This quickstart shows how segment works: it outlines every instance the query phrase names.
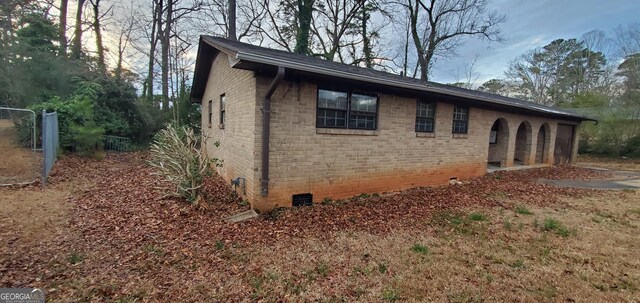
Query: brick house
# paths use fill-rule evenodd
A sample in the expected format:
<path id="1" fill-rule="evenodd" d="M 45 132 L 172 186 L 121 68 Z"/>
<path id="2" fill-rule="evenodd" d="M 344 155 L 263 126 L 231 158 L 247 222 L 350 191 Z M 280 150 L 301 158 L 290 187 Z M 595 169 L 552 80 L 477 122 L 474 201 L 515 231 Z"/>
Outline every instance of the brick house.
<path id="1" fill-rule="evenodd" d="M 202 104 L 202 127 L 210 155 L 224 160 L 224 166 L 218 171 L 227 181 L 237 181 L 237 189 L 256 209 L 267 210 L 277 206 L 303 205 L 328 198 L 337 199 L 364 193 L 391 191 L 420 186 L 445 184 L 452 178 L 464 179 L 485 174 L 489 166 L 506 168 L 519 165 L 547 165 L 570 163 L 575 159 L 577 148 L 576 126 L 589 119 L 573 113 L 520 100 L 401 76 L 208 36 L 201 36 L 191 94 L 192 101 Z M 212 147 L 215 140 L 220 142 L 219 148 Z"/>

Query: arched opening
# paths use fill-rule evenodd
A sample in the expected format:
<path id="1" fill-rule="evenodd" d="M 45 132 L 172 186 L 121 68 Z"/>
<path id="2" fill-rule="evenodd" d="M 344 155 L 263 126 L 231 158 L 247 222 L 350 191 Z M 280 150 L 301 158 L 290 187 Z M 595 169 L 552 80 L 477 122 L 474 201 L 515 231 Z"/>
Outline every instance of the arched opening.
<path id="1" fill-rule="evenodd" d="M 508 159 L 508 154 L 509 130 L 507 121 L 502 118 L 498 118 L 493 124 L 491 128 L 489 139 L 488 161 L 489 166 L 505 167 Z"/>
<path id="2" fill-rule="evenodd" d="M 550 133 L 550 128 L 548 124 L 544 123 L 540 128 L 538 132 L 536 150 L 535 163 L 539 164 L 546 163 L 548 159 L 548 150 L 550 142 L 549 143 Z"/>
<path id="3" fill-rule="evenodd" d="M 516 135 L 515 149 L 514 154 L 514 165 L 529 165 L 530 161 L 532 137 L 531 132 L 531 124 L 527 121 L 523 121 L 518 128 Z"/>

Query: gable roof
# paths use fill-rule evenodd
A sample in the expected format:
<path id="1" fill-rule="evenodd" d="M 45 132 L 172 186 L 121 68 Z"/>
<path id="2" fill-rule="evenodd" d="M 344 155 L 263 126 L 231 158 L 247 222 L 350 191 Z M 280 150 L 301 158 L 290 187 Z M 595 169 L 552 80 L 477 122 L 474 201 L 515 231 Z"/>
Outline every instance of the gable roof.
<path id="1" fill-rule="evenodd" d="M 276 68 L 280 65 L 290 71 L 296 71 L 308 75 L 316 75 L 359 82 L 416 93 L 428 93 L 458 98 L 479 106 L 483 105 L 509 112 L 513 111 L 524 114 L 530 114 L 582 121 L 594 119 L 569 111 L 542 105 L 519 99 L 506 97 L 490 93 L 467 89 L 403 76 L 367 68 L 360 67 L 303 55 L 253 45 L 223 38 L 203 35 L 200 40 L 191 94 L 192 102 L 199 102 L 203 95 L 213 59 L 220 52 L 226 53 L 233 67 L 254 70 L 265 68 Z"/>

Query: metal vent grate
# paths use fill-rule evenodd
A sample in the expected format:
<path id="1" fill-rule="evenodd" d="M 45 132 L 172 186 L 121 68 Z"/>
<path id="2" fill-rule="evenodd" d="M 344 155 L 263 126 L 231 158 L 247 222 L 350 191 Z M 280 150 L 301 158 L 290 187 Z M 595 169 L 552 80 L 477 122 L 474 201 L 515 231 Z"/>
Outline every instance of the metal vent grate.
<path id="1" fill-rule="evenodd" d="M 311 206 L 312 204 L 313 199 L 313 195 L 309 193 L 305 193 L 307 194 L 301 194 L 293 195 L 292 198 L 292 206 Z"/>

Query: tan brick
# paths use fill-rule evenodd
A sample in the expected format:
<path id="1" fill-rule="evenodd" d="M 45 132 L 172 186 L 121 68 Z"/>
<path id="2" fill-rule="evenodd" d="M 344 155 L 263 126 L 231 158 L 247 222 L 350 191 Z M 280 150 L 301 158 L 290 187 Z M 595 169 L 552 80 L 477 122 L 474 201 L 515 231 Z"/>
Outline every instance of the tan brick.
<path id="1" fill-rule="evenodd" d="M 435 133 L 426 137 L 417 136 L 414 128 L 417 99 L 383 94 L 379 98 L 378 129 L 365 135 L 358 135 L 367 132 L 346 130 L 320 131 L 315 128 L 317 85 L 302 80 L 283 81 L 273 95 L 270 146 L 270 173 L 269 196 L 260 196 L 261 142 L 261 101 L 272 79 L 255 75 L 251 72 L 231 68 L 225 55 L 220 55 L 214 61 L 203 101 L 203 124 L 205 132 L 213 137 L 209 145 L 215 140 L 221 140 L 221 148 L 212 150 L 211 154 L 225 160 L 224 168 L 219 171 L 228 180 L 239 176 L 247 178 L 247 197 L 257 209 L 266 209 L 276 206 L 290 206 L 292 194 L 312 193 L 316 202 L 326 197 L 341 198 L 367 192 L 381 192 L 425 185 L 445 184 L 451 177 L 466 178 L 485 174 L 490 149 L 497 149 L 489 143 L 490 130 L 496 120 L 503 117 L 510 133 L 505 146 L 506 156 L 500 158 L 504 165 L 511 166 L 516 153 L 527 163 L 535 163 L 538 152 L 544 152 L 544 163 L 553 163 L 553 148 L 558 123 L 577 124 L 572 122 L 473 108 L 469 110 L 469 131 L 467 135 L 455 136 L 451 133 L 452 126 L 453 104 L 436 101 Z M 206 127 L 208 99 L 214 101 L 214 125 L 218 118 L 219 95 L 223 93 L 227 94 L 227 122 L 224 129 Z M 527 137 L 522 144 L 516 144 L 516 131 L 523 121 L 527 126 Z M 538 132 L 543 125 L 547 129 L 544 149 L 538 148 Z M 516 150 L 516 145 L 525 147 Z"/>

